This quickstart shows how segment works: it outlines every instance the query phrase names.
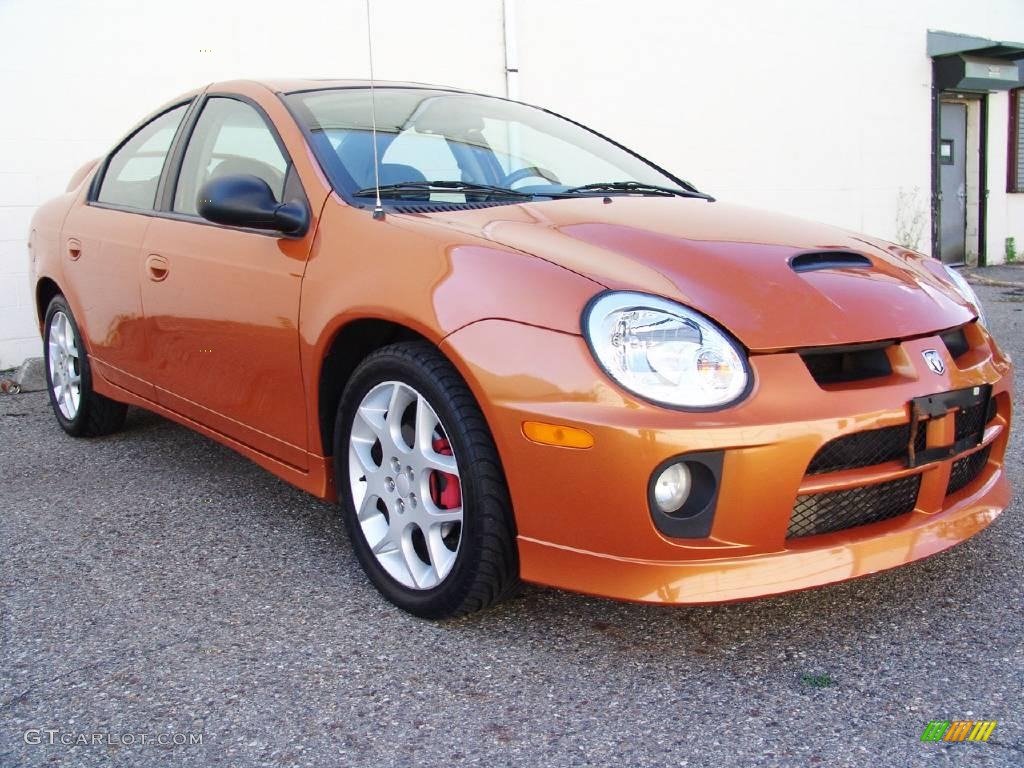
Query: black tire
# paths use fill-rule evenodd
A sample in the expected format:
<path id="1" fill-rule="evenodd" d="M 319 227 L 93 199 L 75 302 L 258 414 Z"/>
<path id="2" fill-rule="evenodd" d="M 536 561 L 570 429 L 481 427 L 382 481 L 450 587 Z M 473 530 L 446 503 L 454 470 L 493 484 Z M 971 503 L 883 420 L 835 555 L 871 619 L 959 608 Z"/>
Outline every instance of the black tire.
<path id="1" fill-rule="evenodd" d="M 58 423 L 71 436 L 92 437 L 106 435 L 120 430 L 124 425 L 128 405 L 107 398 L 95 392 L 92 385 L 91 368 L 82 334 L 65 298 L 58 293 L 51 301 L 47 309 L 44 322 L 44 365 L 50 402 Z M 72 418 L 68 418 L 61 410 L 56 398 L 50 363 L 50 345 L 51 325 L 54 315 L 61 311 L 67 318 L 75 337 L 78 351 L 78 373 L 80 377 L 80 387 L 79 406 Z"/>
<path id="2" fill-rule="evenodd" d="M 344 522 L 357 557 L 374 586 L 392 603 L 417 616 L 429 619 L 445 619 L 483 609 L 511 594 L 519 585 L 515 524 L 511 501 L 497 450 L 480 408 L 457 370 L 434 346 L 426 342 L 403 342 L 383 348 L 368 356 L 355 370 L 341 398 L 335 423 L 334 441 L 335 473 Z M 462 535 L 454 565 L 441 583 L 430 589 L 412 589 L 402 585 L 387 572 L 374 555 L 358 520 L 349 480 L 349 441 L 356 412 L 364 397 L 377 385 L 391 381 L 401 382 L 420 392 L 428 401 L 441 421 L 459 464 L 463 509 Z"/>

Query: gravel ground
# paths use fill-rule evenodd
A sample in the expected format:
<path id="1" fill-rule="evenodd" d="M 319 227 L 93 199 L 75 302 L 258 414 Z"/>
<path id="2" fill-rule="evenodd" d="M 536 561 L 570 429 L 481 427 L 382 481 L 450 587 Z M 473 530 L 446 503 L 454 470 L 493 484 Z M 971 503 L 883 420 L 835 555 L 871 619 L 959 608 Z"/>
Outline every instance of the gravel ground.
<path id="1" fill-rule="evenodd" d="M 451 765 L 808 766 L 1023 765 L 1024 747 L 1021 570 L 1024 546 L 1019 499 L 995 525 L 953 550 L 899 570 L 811 592 L 733 605 L 674 609 L 622 604 L 532 587 L 490 612 L 439 625 L 414 619 L 387 605 L 365 581 L 333 509 L 291 488 L 225 448 L 149 413 L 132 410 L 126 432 L 91 442 L 68 438 L 58 429 L 43 393 L 0 397 L 0 536 L 4 543 L 0 705 L 0 766 L 373 766 Z M 1005 286 L 980 287 L 998 337 L 1019 361 L 1024 359 L 1024 290 Z M 919 736 L 932 719 L 995 719 L 999 723 L 988 743 L 920 743 Z M 62 735 L 119 733 L 136 743 L 75 745 L 25 743 L 27 729 L 58 729 Z M 141 745 L 141 734 L 201 734 L 202 744 Z M 1018 427 L 1007 463 L 1022 487 L 1022 429 Z M 986 277 L 1024 282 L 1024 268 L 986 269 Z"/>

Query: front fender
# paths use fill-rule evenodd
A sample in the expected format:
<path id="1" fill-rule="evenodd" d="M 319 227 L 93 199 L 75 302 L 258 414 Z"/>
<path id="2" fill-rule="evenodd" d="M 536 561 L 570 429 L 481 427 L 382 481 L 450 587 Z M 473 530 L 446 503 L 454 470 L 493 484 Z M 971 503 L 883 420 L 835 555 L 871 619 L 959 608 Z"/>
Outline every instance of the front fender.
<path id="1" fill-rule="evenodd" d="M 374 220 L 369 210 L 353 208 L 332 196 L 325 206 L 303 276 L 299 327 L 303 370 L 310 404 L 319 402 L 317 388 L 324 362 L 339 331 L 354 321 L 379 318 L 405 327 L 438 345 L 453 332 L 482 320 L 497 319 L 578 335 L 581 312 L 591 297 L 604 288 L 600 283 L 542 259 L 435 222 L 428 216 L 389 213 L 383 220 Z M 311 420 L 316 418 L 317 408 L 310 408 Z"/>

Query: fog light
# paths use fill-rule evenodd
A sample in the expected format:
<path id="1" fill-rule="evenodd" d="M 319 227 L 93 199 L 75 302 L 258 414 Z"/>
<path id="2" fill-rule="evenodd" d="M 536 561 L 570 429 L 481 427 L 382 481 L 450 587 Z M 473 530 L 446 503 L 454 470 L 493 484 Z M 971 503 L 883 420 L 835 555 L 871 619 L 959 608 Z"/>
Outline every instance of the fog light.
<path id="1" fill-rule="evenodd" d="M 707 451 L 690 453 L 669 458 L 657 466 L 651 473 L 647 486 L 647 499 L 653 523 L 660 533 L 675 538 L 695 539 L 709 537 L 713 525 L 724 459 L 724 451 Z"/>
<path id="2" fill-rule="evenodd" d="M 654 491 L 654 500 L 660 510 L 667 514 L 671 514 L 681 509 L 689 496 L 691 487 L 691 473 L 686 464 L 681 462 L 672 464 L 662 471 L 655 482 Z"/>

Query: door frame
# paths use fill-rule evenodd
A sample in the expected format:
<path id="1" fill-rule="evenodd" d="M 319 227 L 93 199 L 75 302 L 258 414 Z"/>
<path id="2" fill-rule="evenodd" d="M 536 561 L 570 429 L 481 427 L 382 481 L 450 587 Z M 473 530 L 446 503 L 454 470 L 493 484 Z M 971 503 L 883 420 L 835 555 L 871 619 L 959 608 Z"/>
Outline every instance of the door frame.
<path id="1" fill-rule="evenodd" d="M 987 199 L 988 195 L 987 180 L 988 124 L 989 93 L 983 92 L 947 89 L 942 91 L 935 86 L 933 76 L 932 96 L 931 135 L 931 215 L 932 257 L 941 261 L 941 173 L 940 154 L 941 132 L 941 105 L 944 97 L 953 96 L 961 96 L 965 102 L 969 100 L 980 102 L 978 148 L 978 249 L 977 258 L 979 267 L 987 266 L 986 250 L 987 246 Z"/>

